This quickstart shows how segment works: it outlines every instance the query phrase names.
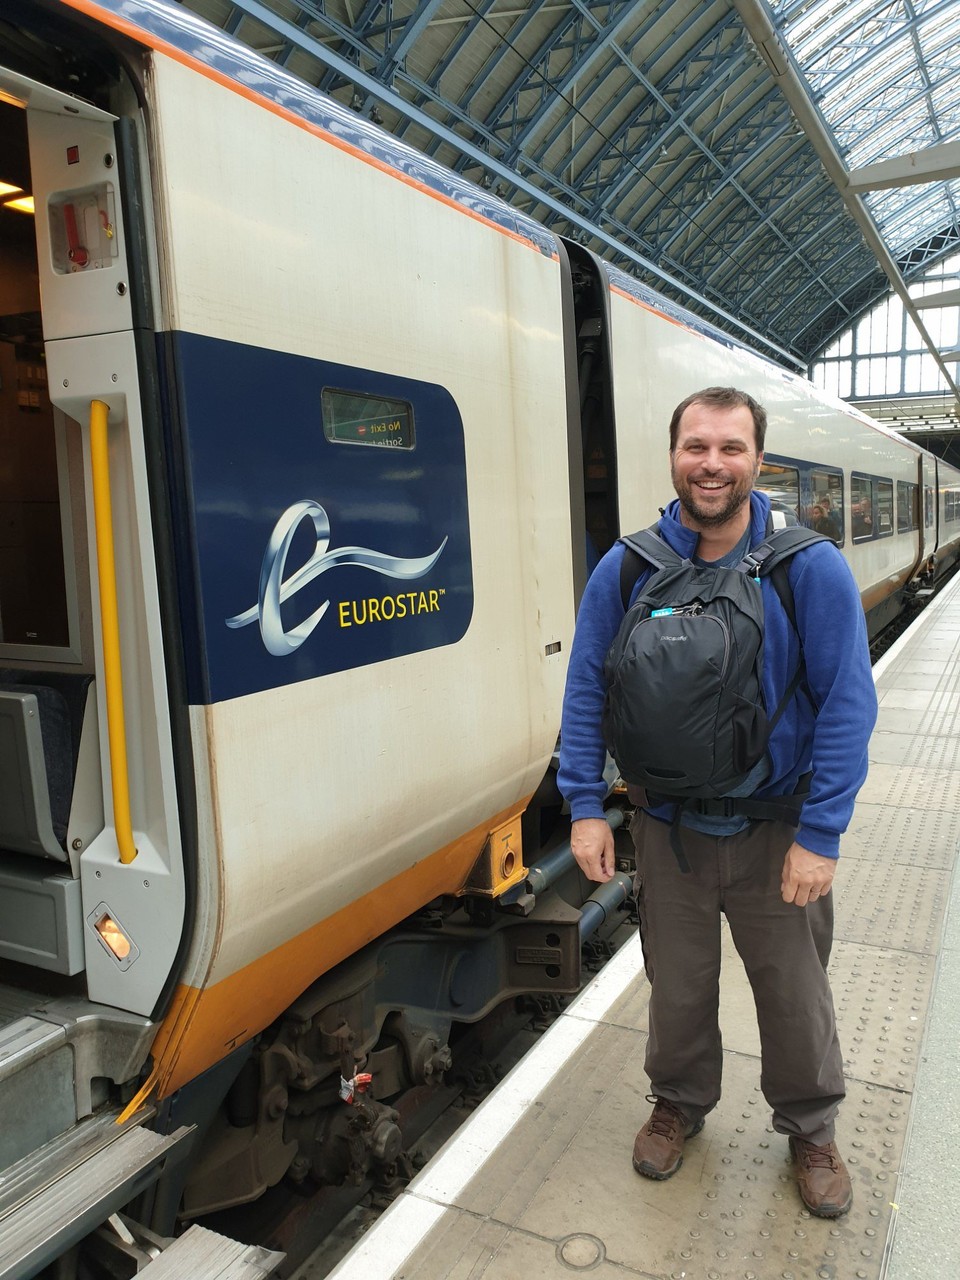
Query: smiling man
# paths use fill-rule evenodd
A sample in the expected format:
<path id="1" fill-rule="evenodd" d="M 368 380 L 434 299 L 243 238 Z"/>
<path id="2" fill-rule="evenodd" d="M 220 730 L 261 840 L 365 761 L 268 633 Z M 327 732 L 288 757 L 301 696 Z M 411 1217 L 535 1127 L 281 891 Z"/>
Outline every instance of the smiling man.
<path id="1" fill-rule="evenodd" d="M 803 1203 L 817 1216 L 838 1217 L 852 1202 L 851 1181 L 835 1144 L 834 1123 L 844 1092 L 842 1061 L 826 970 L 833 934 L 832 883 L 841 840 L 867 769 L 867 746 L 877 713 L 865 624 L 856 583 L 836 545 L 823 540 L 797 551 L 787 563 L 788 588 L 777 589 L 767 576 L 761 583 L 763 623 L 762 699 L 769 715 L 780 711 L 760 758 L 720 800 L 679 802 L 631 789 L 641 940 L 651 990 L 646 1061 L 654 1111 L 635 1139 L 632 1164 L 639 1174 L 662 1181 L 678 1171 L 686 1139 L 696 1134 L 720 1098 L 722 1049 L 718 1018 L 722 915 L 726 918 L 754 991 L 762 1048 L 761 1088 L 772 1110 L 774 1129 L 788 1137 Z M 670 473 L 677 495 L 656 526 L 660 539 L 714 582 L 713 571 L 735 569 L 768 537 L 769 499 L 754 488 L 763 454 L 767 414 L 751 396 L 734 388 L 707 388 L 679 404 L 670 423 Z M 626 612 L 656 572 L 643 560 L 632 585 L 619 541 L 596 566 L 581 603 L 564 700 L 559 781 L 571 810 L 573 852 L 586 877 L 602 883 L 614 874 L 613 834 L 603 817 L 605 749 L 602 728 L 605 694 L 604 661 Z M 772 807 L 778 816 L 756 817 Z"/>

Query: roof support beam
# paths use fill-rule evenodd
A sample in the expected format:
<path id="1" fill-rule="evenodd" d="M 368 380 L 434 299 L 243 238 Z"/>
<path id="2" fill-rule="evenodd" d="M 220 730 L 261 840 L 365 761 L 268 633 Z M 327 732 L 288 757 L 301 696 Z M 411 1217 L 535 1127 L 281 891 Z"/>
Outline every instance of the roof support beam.
<path id="1" fill-rule="evenodd" d="M 379 79 L 388 79 L 393 67 L 403 61 L 410 49 L 429 24 L 444 0 L 421 0 L 416 9 L 409 19 L 399 42 L 385 53 L 375 73 Z"/>
<path id="2" fill-rule="evenodd" d="M 914 299 L 915 306 L 919 310 L 931 308 L 941 308 L 955 306 L 960 306 L 960 289 L 955 289 L 923 296 Z"/>
<path id="3" fill-rule="evenodd" d="M 934 357 L 951 391 L 960 399 L 960 389 L 926 328 L 894 259 L 861 197 L 849 189 L 849 173 L 840 156 L 831 132 L 814 102 L 791 54 L 781 39 L 766 0 L 732 0 L 746 28 L 818 155 L 824 167 L 860 228 L 865 240 L 915 324 L 924 342 Z"/>
<path id="4" fill-rule="evenodd" d="M 848 186 L 851 191 L 856 193 L 930 182 L 960 176 L 960 142 L 948 142 L 861 167 L 850 172 Z"/>

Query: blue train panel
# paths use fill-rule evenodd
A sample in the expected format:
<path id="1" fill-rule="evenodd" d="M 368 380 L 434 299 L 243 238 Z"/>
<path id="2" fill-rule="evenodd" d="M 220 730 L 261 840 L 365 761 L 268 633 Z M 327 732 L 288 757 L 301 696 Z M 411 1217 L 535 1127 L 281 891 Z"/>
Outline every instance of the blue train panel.
<path id="1" fill-rule="evenodd" d="M 177 531 L 190 702 L 216 702 L 454 643 L 466 633 L 474 608 L 463 424 L 453 397 L 438 385 L 186 333 L 169 334 L 165 355 L 178 403 L 167 406 L 173 457 L 179 460 Z"/>

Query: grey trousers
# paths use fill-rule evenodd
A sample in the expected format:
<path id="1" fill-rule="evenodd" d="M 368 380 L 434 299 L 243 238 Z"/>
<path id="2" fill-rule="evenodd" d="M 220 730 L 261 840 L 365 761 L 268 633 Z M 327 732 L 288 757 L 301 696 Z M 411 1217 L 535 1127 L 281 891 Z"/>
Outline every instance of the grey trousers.
<path id="1" fill-rule="evenodd" d="M 682 828 L 682 844 L 691 872 L 683 875 L 671 848 L 669 827 L 639 810 L 631 828 L 637 854 L 637 884 L 642 948 L 651 989 L 646 1067 L 654 1095 L 677 1103 L 692 1120 L 714 1108 L 721 1094 L 722 1044 L 718 1018 L 722 912 L 753 989 L 761 1041 L 761 1090 L 773 1112 L 773 1129 L 820 1144 L 833 1141 L 835 1116 L 845 1092 L 832 996 L 826 974 L 833 934 L 833 893 L 802 908 L 782 902 L 780 886 L 784 857 L 795 836 L 792 826 L 759 821 L 740 834 L 717 837 Z"/>

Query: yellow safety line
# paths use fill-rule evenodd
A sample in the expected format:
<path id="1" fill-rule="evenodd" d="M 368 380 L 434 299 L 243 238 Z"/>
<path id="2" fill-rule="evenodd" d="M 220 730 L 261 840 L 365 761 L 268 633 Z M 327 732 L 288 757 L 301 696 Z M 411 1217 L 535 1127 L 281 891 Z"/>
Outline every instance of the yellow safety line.
<path id="1" fill-rule="evenodd" d="M 105 684 L 115 830 L 122 864 L 130 864 L 137 855 L 131 823 L 117 596 L 107 430 L 109 406 L 95 399 L 90 408 L 90 428 L 94 502 Z"/>

